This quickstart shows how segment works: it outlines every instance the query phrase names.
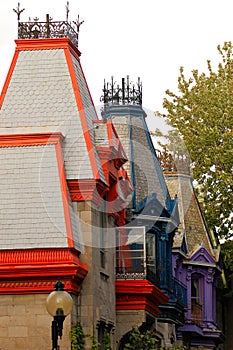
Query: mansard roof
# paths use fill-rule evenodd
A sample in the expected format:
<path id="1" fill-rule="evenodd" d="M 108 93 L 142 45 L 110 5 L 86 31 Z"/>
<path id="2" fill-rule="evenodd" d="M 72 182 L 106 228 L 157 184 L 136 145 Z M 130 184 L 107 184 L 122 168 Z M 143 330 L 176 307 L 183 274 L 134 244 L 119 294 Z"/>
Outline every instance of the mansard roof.
<path id="1" fill-rule="evenodd" d="M 89 90 L 81 67 L 79 50 L 70 42 L 69 38 L 48 38 L 44 39 L 32 39 L 16 40 L 16 49 L 3 89 L 0 100 L 0 118 L 1 122 L 0 133 L 0 141 L 1 229 L 0 249 L 62 248 L 77 248 L 80 252 L 82 239 L 80 235 L 79 222 L 71 201 L 66 181 L 98 181 L 106 186 L 106 179 L 94 139 L 94 122 L 97 116 Z"/>
<path id="2" fill-rule="evenodd" d="M 1 133 L 23 133 L 51 131 L 61 132 L 65 138 L 63 148 L 67 179 L 99 179 L 105 183 L 105 179 L 101 164 L 94 142 L 93 120 L 98 119 L 88 87 L 81 67 L 79 50 L 72 44 L 68 38 L 33 39 L 16 40 L 16 49 L 2 93 L 0 100 Z"/>

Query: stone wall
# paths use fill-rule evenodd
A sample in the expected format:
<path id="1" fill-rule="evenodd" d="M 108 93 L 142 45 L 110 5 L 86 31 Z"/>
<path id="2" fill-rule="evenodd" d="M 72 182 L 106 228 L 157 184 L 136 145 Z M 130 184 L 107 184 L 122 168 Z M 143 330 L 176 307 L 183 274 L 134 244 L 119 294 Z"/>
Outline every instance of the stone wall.
<path id="1" fill-rule="evenodd" d="M 51 340 L 51 327 L 52 317 L 47 312 L 45 305 L 47 295 L 41 294 L 36 294 L 34 295 L 31 294 L 27 295 L 0 295 L 0 350 L 27 350 L 31 349 L 36 350 L 51 350 L 52 345 Z M 65 350 L 70 348 L 69 334 L 70 326 L 70 318 L 68 315 L 64 322 L 63 336 L 61 340 L 59 340 L 60 350 Z"/>
<path id="2" fill-rule="evenodd" d="M 80 257 L 81 262 L 87 264 L 88 269 L 88 273 L 82 284 L 80 294 L 78 298 L 78 318 L 81 322 L 85 334 L 93 335 L 98 339 L 98 327 L 101 322 L 112 329 L 116 326 L 115 313 L 115 237 L 112 219 L 105 213 L 104 215 L 105 227 L 104 233 L 105 241 L 105 247 L 104 251 L 105 265 L 101 267 L 100 250 L 100 237 L 101 223 L 100 221 L 101 211 L 92 204 L 87 202 L 78 203 L 78 209 L 82 233 L 84 241 L 84 250 Z M 114 344 L 114 336 L 112 333 L 112 341 Z M 88 343 L 86 348 L 89 348 Z"/>
<path id="3" fill-rule="evenodd" d="M 116 335 L 116 339 L 117 349 L 119 345 L 121 338 L 130 331 L 132 330 L 132 327 L 136 326 L 140 326 L 142 323 L 146 321 L 146 317 L 145 312 L 144 310 L 118 310 L 117 313 L 117 322 Z"/>

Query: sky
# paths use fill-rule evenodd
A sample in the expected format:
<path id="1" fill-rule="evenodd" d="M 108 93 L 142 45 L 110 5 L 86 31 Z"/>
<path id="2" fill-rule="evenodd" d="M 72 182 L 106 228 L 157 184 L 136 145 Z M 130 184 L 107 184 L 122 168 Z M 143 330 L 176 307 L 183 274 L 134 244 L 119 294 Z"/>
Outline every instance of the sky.
<path id="1" fill-rule="evenodd" d="M 192 69 L 197 69 L 201 72 L 206 72 L 206 63 L 209 58 L 215 67 L 220 59 L 217 49 L 217 45 L 232 40 L 233 33 L 232 18 L 232 0 L 116 0 L 69 0 L 69 20 L 76 20 L 78 16 L 85 22 L 80 26 L 79 47 L 81 54 L 81 62 L 95 106 L 99 106 L 102 92 L 104 77 L 108 82 L 113 75 L 115 80 L 120 82 L 122 77 L 129 75 L 131 81 L 136 82 L 140 76 L 143 86 L 143 106 L 149 113 L 149 120 L 153 119 L 154 111 L 162 111 L 162 105 L 166 89 L 177 92 L 177 80 L 179 73 L 179 67 L 183 65 L 187 78 L 191 73 Z M 2 0 L 0 6 L 0 90 L 3 85 L 7 73 L 15 50 L 14 40 L 17 39 L 17 16 L 13 9 L 17 7 L 18 1 L 12 0 L 6 1 Z M 27 21 L 39 16 L 40 21 L 45 21 L 47 12 L 55 20 L 66 20 L 66 0 L 20 0 L 20 7 L 25 9 L 21 15 L 21 21 Z M 152 123 L 151 128 L 157 127 Z"/>

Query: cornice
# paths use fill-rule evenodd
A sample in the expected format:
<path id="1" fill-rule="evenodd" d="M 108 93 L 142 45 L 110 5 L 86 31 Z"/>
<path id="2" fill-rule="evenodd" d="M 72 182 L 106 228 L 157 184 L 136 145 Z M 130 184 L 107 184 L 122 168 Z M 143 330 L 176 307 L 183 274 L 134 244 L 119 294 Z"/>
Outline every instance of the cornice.
<path id="1" fill-rule="evenodd" d="M 72 52 L 73 53 L 78 57 L 80 57 L 81 53 L 71 42 L 69 38 L 45 38 L 43 39 L 19 39 L 15 40 L 16 46 L 16 53 L 17 51 L 38 50 L 42 50 L 61 49 L 70 48 Z"/>
<path id="2" fill-rule="evenodd" d="M 79 260 L 79 252 L 74 249 L 22 249 L 20 250 L 4 250 L 0 251 L 0 294 L 12 294 L 43 293 L 47 293 L 51 291 L 56 280 L 59 278 L 66 281 L 66 285 L 68 284 L 69 291 L 77 295 L 79 291 L 78 287 L 85 277 L 87 273 L 87 269 L 85 264 L 81 264 Z"/>
<path id="3" fill-rule="evenodd" d="M 151 283 L 147 280 L 116 280 L 116 310 L 144 310 L 149 312 L 156 317 L 157 317 L 160 311 L 159 309 L 159 305 L 168 303 L 169 297 L 163 293 L 160 289 Z"/>

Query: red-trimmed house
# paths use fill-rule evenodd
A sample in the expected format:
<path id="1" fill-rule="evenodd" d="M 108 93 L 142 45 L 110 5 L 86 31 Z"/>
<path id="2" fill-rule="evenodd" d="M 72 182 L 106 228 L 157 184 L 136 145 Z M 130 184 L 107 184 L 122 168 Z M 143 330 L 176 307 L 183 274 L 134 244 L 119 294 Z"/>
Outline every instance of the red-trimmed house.
<path id="1" fill-rule="evenodd" d="M 68 22 L 51 22 L 48 15 L 46 22 L 19 22 L 19 38 L 15 41 L 16 45 L 14 56 L 0 97 L 0 192 L 1 196 L 0 217 L 0 346 L 6 350 L 17 349 L 51 349 L 51 336 L 50 332 L 51 318 L 45 308 L 46 296 L 53 290 L 55 282 L 60 279 L 65 283 L 65 290 L 72 295 L 74 306 L 71 315 L 65 319 L 63 337 L 60 343 L 61 349 L 70 347 L 69 333 L 72 323 L 79 319 L 85 333 L 93 335 L 100 340 L 104 332 L 112 333 L 116 326 L 115 305 L 115 226 L 125 221 L 125 200 L 132 191 L 132 186 L 123 167 L 127 159 L 111 120 L 106 123 L 98 119 L 80 61 L 80 52 L 77 46 L 77 34 Z"/>

